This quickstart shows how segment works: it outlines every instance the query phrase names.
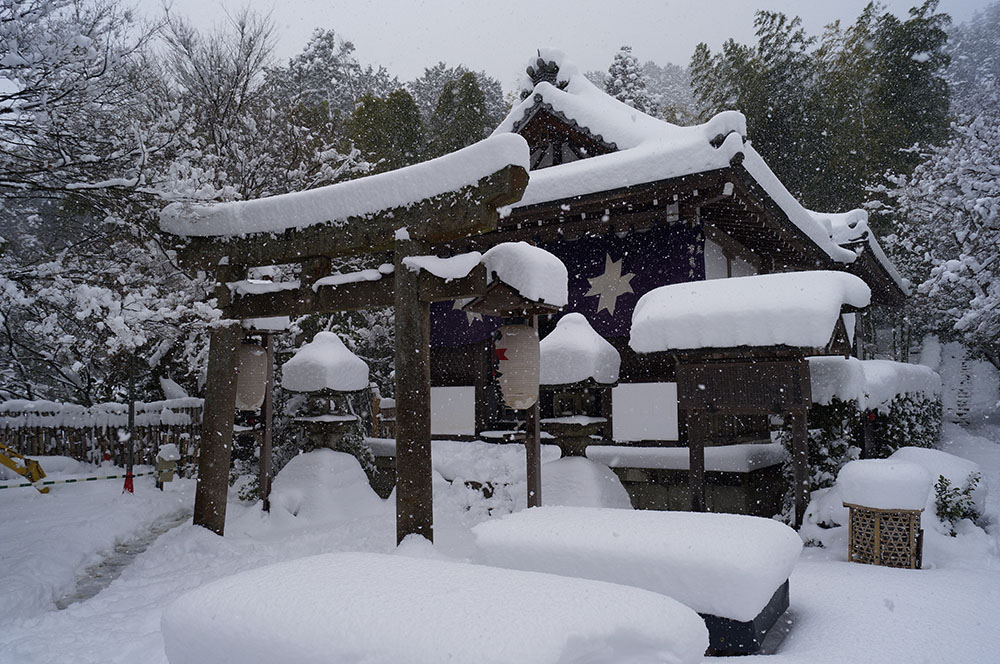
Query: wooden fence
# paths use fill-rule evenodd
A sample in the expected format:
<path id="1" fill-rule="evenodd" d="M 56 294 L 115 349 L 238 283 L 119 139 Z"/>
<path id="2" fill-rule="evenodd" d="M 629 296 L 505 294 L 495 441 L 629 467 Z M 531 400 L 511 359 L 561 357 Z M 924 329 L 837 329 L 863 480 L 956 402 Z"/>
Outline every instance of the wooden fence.
<path id="1" fill-rule="evenodd" d="M 108 456 L 118 465 L 124 465 L 128 458 L 128 405 L 119 403 L 98 404 L 90 407 L 55 402 L 19 400 L 0 402 L 0 442 L 27 456 L 54 455 L 70 456 L 82 461 L 99 462 Z M 182 468 L 197 459 L 200 443 L 203 399 L 182 398 L 148 403 L 135 402 L 135 463 L 153 464 L 160 445 L 175 443 L 181 455 Z"/>

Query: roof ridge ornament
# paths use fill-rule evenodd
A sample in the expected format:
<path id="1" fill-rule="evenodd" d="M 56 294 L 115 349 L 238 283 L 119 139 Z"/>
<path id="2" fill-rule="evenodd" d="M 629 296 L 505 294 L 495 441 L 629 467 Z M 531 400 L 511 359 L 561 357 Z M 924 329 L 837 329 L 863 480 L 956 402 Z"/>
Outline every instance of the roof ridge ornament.
<path id="1" fill-rule="evenodd" d="M 525 71 L 528 76 L 531 80 L 533 88 L 542 82 L 546 82 L 560 89 L 565 89 L 568 84 L 568 80 L 559 81 L 559 63 L 555 60 L 547 60 L 541 53 L 541 49 L 537 50 L 538 56 L 533 65 L 529 64 Z M 531 91 L 522 91 L 522 99 L 527 98 L 531 93 Z"/>

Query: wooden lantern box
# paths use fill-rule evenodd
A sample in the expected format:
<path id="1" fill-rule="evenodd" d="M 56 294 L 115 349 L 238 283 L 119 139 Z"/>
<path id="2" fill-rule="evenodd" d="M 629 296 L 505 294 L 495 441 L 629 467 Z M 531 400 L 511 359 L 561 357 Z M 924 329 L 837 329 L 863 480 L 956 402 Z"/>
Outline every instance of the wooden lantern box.
<path id="1" fill-rule="evenodd" d="M 881 509 L 845 503 L 843 504 L 850 509 L 849 526 L 849 561 L 882 566 L 915 569 L 919 569 L 922 565 L 923 532 L 920 526 L 920 514 L 924 510 Z"/>

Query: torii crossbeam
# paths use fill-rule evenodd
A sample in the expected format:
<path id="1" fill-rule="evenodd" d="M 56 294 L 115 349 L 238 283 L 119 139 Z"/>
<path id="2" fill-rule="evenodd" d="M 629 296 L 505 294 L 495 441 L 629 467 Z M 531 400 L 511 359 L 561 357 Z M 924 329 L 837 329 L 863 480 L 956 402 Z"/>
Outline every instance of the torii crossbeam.
<path id="1" fill-rule="evenodd" d="M 241 335 L 241 319 L 395 306 L 396 439 L 397 443 L 397 540 L 414 533 L 433 539 L 430 401 L 429 303 L 485 294 L 486 270 L 480 265 L 465 278 L 446 281 L 426 272 L 406 269 L 401 261 L 408 256 L 434 254 L 436 245 L 497 228 L 498 208 L 519 201 L 527 184 L 529 154 L 526 142 L 514 133 L 493 137 L 455 153 L 411 167 L 314 190 L 243 202 L 214 205 L 172 204 L 161 213 L 161 229 L 186 239 L 178 254 L 183 266 L 215 272 L 217 305 L 223 315 L 211 334 L 194 523 L 222 535 L 224 531 L 236 393 L 237 353 Z M 328 279 L 332 258 L 392 253 L 394 265 L 356 279 Z M 238 287 L 247 279 L 249 267 L 298 264 L 299 281 L 279 283 L 258 292 Z"/>

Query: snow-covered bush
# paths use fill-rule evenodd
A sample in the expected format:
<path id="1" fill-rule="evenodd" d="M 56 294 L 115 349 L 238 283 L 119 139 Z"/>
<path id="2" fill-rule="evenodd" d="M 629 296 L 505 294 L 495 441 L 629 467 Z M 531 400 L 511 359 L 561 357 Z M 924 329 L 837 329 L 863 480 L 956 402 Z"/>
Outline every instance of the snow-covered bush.
<path id="1" fill-rule="evenodd" d="M 854 358 L 818 357 L 810 359 L 811 388 L 813 402 L 808 411 L 809 440 L 808 445 L 809 487 L 814 491 L 832 487 L 840 470 L 846 463 L 858 458 L 865 447 L 865 429 L 870 431 L 871 448 L 866 451 L 869 457 L 884 458 L 905 447 L 931 448 L 938 442 L 941 424 L 940 378 L 926 367 L 879 360 L 860 361 Z M 790 518 L 793 501 L 793 468 L 791 463 L 792 441 L 787 421 L 776 434 L 789 451 L 789 460 L 782 469 L 788 487 L 783 502 L 783 515 Z"/>
<path id="2" fill-rule="evenodd" d="M 951 481 L 943 475 L 939 476 L 934 488 L 936 513 L 937 517 L 949 527 L 949 533 L 953 538 L 957 535 L 955 524 L 963 519 L 976 521 L 982 516 L 977 509 L 973 495 L 981 480 L 981 473 L 975 472 L 969 475 L 963 487 L 952 486 Z"/>

